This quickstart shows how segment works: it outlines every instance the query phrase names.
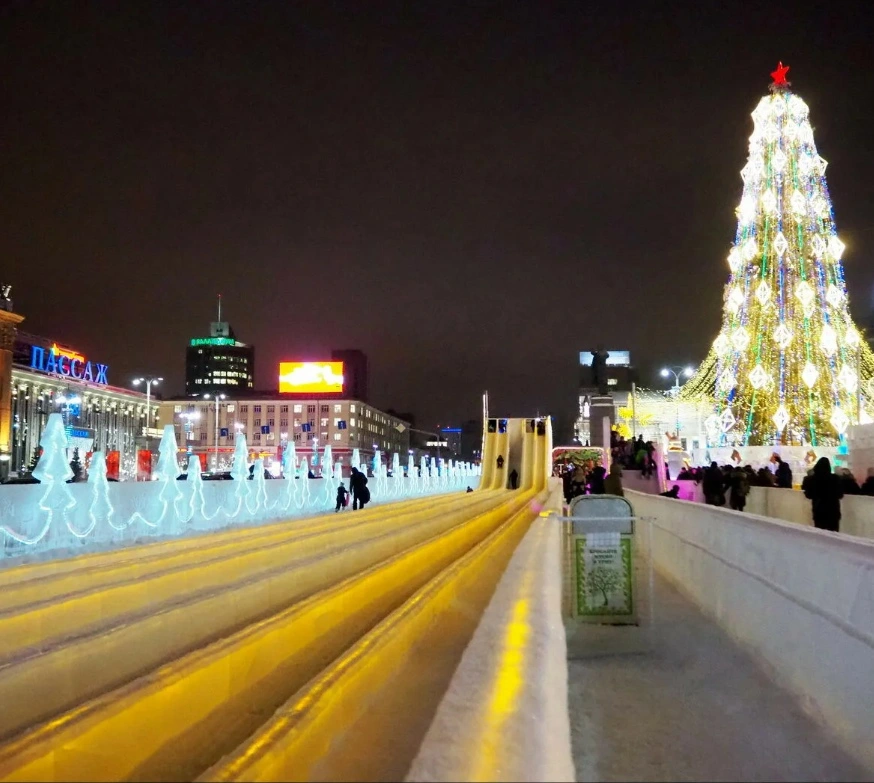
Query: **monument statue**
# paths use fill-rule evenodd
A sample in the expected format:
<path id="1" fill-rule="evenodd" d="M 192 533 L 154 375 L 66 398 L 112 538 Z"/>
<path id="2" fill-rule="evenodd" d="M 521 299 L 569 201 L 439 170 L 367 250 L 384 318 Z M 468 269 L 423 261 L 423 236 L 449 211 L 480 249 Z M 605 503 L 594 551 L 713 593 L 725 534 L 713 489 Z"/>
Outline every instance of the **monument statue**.
<path id="1" fill-rule="evenodd" d="M 608 392 L 607 387 L 607 376 L 606 369 L 609 353 L 600 346 L 597 351 L 592 351 L 593 360 L 591 365 L 594 385 L 598 388 L 598 393 L 605 396 Z"/>

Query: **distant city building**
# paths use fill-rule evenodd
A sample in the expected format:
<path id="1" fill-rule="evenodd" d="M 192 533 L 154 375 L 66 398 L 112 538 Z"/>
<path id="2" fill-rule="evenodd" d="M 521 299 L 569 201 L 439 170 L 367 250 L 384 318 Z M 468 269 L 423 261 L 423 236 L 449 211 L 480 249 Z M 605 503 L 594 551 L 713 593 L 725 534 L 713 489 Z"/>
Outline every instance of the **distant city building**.
<path id="1" fill-rule="evenodd" d="M 229 323 L 221 320 L 221 302 L 219 299 L 218 321 L 211 323 L 210 337 L 195 337 L 190 340 L 186 353 L 186 396 L 193 397 L 208 394 L 226 393 L 232 395 L 245 391 L 251 391 L 254 386 L 254 374 L 255 348 L 238 341 Z"/>
<path id="2" fill-rule="evenodd" d="M 249 394 L 225 399 L 168 399 L 161 403 L 161 421 L 175 424 L 181 449 L 199 457 L 204 469 L 212 469 L 217 460 L 217 469 L 228 470 L 232 464 L 236 432 L 245 433 L 250 454 L 264 458 L 268 467 L 281 460 L 282 451 L 293 443 L 298 459 L 306 457 L 312 467 L 314 457 L 321 459 L 325 445 L 332 446 L 332 460 L 343 465 L 344 473 L 348 474 L 353 450 L 357 448 L 362 462 L 370 465 L 376 449 L 380 450 L 387 465 L 393 453 L 399 453 L 402 463 L 406 464 L 410 440 L 409 423 L 357 399 L 326 399 L 321 396 L 301 397 L 272 392 L 254 392 Z"/>
<path id="3" fill-rule="evenodd" d="M 110 385 L 111 376 L 108 366 L 52 340 L 18 331 L 15 337 L 12 355 L 11 388 L 12 435 L 10 461 L 12 470 L 21 472 L 27 468 L 38 451 L 40 440 L 50 414 L 61 413 L 67 431 L 69 455 L 77 448 L 83 464 L 87 465 L 91 452 L 99 450 L 106 454 L 108 475 L 113 478 L 132 478 L 136 473 L 135 454 L 146 424 L 146 394 Z M 159 403 L 153 396 L 150 403 L 151 411 L 150 423 L 155 436 L 159 425 L 155 417 Z"/>
<path id="4" fill-rule="evenodd" d="M 444 427 L 440 430 L 443 441 L 447 443 L 448 454 L 451 459 L 469 462 L 479 462 L 482 443 L 482 422 L 475 420 L 467 420 L 461 426 L 451 427 Z"/>

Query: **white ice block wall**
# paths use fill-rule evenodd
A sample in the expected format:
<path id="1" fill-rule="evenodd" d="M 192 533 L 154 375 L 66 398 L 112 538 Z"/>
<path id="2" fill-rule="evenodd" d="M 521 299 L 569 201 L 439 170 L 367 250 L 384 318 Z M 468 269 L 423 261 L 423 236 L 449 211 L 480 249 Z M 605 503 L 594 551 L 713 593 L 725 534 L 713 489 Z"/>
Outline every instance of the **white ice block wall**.
<path id="1" fill-rule="evenodd" d="M 108 482 L 103 454 L 94 453 L 88 483 L 65 483 L 72 474 L 66 461 L 64 428 L 58 414 L 51 415 L 41 443 L 44 450 L 34 474 L 42 483 L 1 486 L 0 491 L 0 561 L 27 556 L 66 556 L 87 550 L 104 549 L 145 539 L 165 538 L 241 525 L 256 525 L 333 510 L 340 478 L 331 471 L 322 479 L 308 479 L 306 459 L 299 466 L 285 465 L 290 475 L 283 479 L 265 480 L 260 460 L 250 481 L 245 435 L 237 434 L 237 454 L 232 472 L 234 480 L 202 481 L 196 457 L 185 481 L 178 481 L 177 448 L 172 425 L 166 426 L 154 482 Z M 405 478 L 401 471 L 388 478 L 384 471 L 368 483 L 372 503 L 377 503 L 477 488 L 480 467 L 453 463 L 417 478 Z"/>

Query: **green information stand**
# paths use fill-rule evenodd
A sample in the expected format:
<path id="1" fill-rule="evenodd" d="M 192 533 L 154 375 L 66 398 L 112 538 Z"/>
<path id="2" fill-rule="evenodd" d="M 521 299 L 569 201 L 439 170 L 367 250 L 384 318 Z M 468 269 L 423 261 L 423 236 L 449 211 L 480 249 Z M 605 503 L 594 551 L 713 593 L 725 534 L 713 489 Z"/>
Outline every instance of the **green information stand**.
<path id="1" fill-rule="evenodd" d="M 606 625 L 638 625 L 638 568 L 633 510 L 629 502 L 621 497 L 605 495 L 590 495 L 574 499 L 570 508 L 567 553 L 569 600 L 566 604 L 568 615 L 577 622 Z"/>

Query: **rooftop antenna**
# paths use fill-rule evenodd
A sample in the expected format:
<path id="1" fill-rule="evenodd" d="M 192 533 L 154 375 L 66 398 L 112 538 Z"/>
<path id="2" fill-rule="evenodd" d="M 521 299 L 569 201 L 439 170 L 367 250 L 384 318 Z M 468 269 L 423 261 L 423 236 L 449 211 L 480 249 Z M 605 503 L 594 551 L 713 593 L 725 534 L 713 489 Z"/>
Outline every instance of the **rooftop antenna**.
<path id="1" fill-rule="evenodd" d="M 222 295 L 218 293 L 218 319 L 217 317 L 218 322 L 221 322 L 221 315 Z"/>

